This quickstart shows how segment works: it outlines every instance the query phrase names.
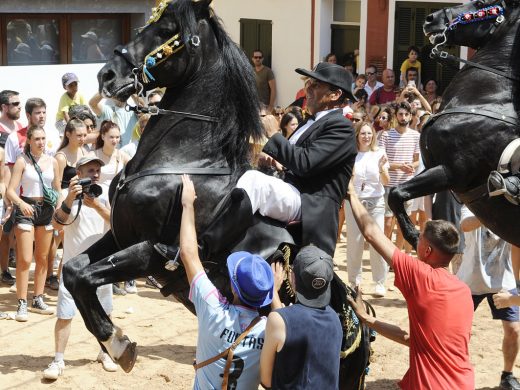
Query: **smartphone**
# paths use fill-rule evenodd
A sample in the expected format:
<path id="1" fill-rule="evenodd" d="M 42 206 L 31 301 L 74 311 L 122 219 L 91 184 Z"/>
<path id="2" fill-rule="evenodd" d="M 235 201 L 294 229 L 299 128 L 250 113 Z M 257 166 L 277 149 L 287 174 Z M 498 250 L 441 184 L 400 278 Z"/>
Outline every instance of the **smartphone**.
<path id="1" fill-rule="evenodd" d="M 410 87 L 414 87 L 415 89 L 416 85 L 414 80 L 409 80 L 407 86 Z"/>

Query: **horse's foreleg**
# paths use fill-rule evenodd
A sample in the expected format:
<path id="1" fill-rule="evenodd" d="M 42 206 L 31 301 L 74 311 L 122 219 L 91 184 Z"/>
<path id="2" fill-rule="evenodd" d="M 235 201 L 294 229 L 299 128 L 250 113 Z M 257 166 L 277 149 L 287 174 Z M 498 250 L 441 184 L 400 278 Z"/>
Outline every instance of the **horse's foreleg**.
<path id="1" fill-rule="evenodd" d="M 115 327 L 110 319 L 103 309 L 96 295 L 96 290 L 100 286 L 116 282 L 138 278 L 158 272 L 162 266 L 163 261 L 155 261 L 157 256 L 150 242 L 142 242 L 100 259 L 96 257 L 96 244 L 84 253 L 67 262 L 64 272 L 64 283 L 71 293 L 88 329 L 117 363 L 127 372 L 131 370 L 135 362 L 136 356 L 135 343 L 131 343 L 119 328 Z M 105 244 L 112 244 L 107 237 Z M 102 248 L 107 249 L 106 245 Z"/>
<path id="2" fill-rule="evenodd" d="M 420 174 L 410 180 L 391 189 L 388 198 L 389 206 L 393 212 L 401 228 L 404 237 L 416 250 L 419 233 L 407 214 L 405 209 L 404 202 L 412 199 L 446 190 L 450 187 L 450 178 L 446 169 L 444 166 L 438 166 L 424 171 Z"/>

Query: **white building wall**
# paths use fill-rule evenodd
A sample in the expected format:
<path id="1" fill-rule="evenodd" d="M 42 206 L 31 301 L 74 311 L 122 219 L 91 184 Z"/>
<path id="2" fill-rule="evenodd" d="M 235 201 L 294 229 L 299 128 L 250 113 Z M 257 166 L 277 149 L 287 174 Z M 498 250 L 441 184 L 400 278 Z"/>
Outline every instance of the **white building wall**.
<path id="1" fill-rule="evenodd" d="M 223 21 L 227 31 L 235 42 L 240 43 L 240 18 L 268 20 L 272 20 L 272 68 L 276 78 L 278 91 L 277 104 L 286 106 L 293 101 L 297 91 L 302 88 L 303 84 L 298 74 L 294 72 L 294 68 L 304 68 L 309 69 L 311 65 L 311 12 L 312 0 L 213 0 L 212 6 L 217 14 Z M 327 4 L 332 4 L 332 0 L 316 0 L 315 49 L 314 64 L 330 51 L 330 20 L 332 20 L 332 6 Z M 320 33 L 320 24 L 328 23 Z M 325 7 L 330 7 L 329 11 L 320 11 Z"/>

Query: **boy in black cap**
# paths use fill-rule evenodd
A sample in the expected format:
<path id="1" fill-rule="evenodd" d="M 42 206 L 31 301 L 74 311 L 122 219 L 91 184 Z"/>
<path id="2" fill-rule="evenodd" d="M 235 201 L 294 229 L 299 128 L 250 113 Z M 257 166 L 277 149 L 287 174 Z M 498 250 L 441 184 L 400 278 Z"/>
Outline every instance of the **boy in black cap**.
<path id="1" fill-rule="evenodd" d="M 302 248 L 295 258 L 291 275 L 291 282 L 296 291 L 297 304 L 274 311 L 269 315 L 266 327 L 266 336 L 260 360 L 260 377 L 262 385 L 267 388 L 278 389 L 338 389 L 339 381 L 339 358 L 343 334 L 341 324 L 337 315 L 329 305 L 331 293 L 330 284 L 333 278 L 333 262 L 329 255 L 317 247 L 311 245 Z"/>

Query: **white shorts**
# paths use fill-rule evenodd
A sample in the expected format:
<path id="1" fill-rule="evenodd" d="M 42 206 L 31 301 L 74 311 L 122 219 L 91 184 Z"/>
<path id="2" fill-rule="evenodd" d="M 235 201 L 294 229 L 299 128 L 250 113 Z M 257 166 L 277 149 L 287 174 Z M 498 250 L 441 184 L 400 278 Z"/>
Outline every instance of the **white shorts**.
<path id="1" fill-rule="evenodd" d="M 253 214 L 258 211 L 261 215 L 266 216 L 284 222 L 299 221 L 301 218 L 301 201 L 300 192 L 293 186 L 279 179 L 254 170 L 249 170 L 244 173 L 238 181 L 236 187 L 244 189 L 247 193 L 251 201 Z"/>
<path id="2" fill-rule="evenodd" d="M 75 315 L 77 309 L 74 300 L 69 292 L 63 284 L 63 278 L 61 275 L 59 284 L 58 297 L 56 316 L 60 319 L 72 319 Z M 97 291 L 97 295 L 100 302 L 107 315 L 110 315 L 113 309 L 112 298 L 112 284 L 109 284 L 98 287 Z"/>
<path id="3" fill-rule="evenodd" d="M 419 211 L 423 211 L 425 210 L 424 203 L 424 196 L 422 197 L 416 198 L 412 200 L 411 212 Z"/>

